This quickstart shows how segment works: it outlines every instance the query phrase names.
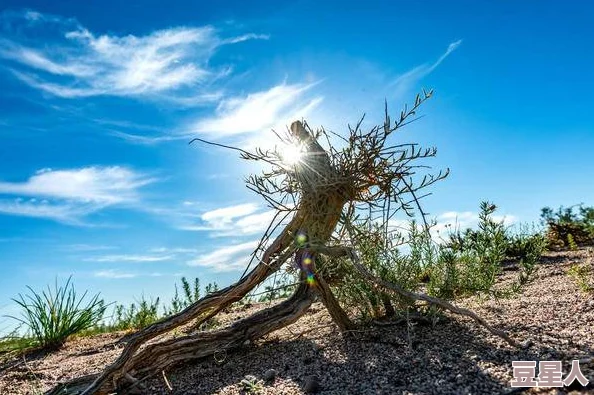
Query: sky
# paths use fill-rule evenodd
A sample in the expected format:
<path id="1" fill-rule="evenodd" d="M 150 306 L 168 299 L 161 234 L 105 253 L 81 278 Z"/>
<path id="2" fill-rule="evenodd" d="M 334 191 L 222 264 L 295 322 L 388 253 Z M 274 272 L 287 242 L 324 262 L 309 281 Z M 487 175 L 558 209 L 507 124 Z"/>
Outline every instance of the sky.
<path id="1" fill-rule="evenodd" d="M 480 200 L 494 201 L 507 224 L 538 223 L 541 207 L 594 203 L 594 162 L 589 155 L 594 143 L 593 100 L 594 78 L 594 6 L 585 1 L 527 1 L 295 1 L 291 2 L 239 1 L 157 1 L 60 1 L 0 0 L 0 315 L 18 314 L 12 298 L 30 286 L 37 289 L 72 276 L 77 289 L 97 293 L 110 302 L 130 303 L 142 296 L 170 298 L 180 275 L 226 286 L 239 278 L 249 255 L 273 215 L 262 200 L 245 188 L 244 177 L 261 168 L 241 160 L 235 152 L 202 144 L 187 144 L 194 137 L 247 148 L 271 145 L 276 137 L 272 134 L 297 119 L 343 134 L 366 113 L 366 127 L 383 122 L 384 99 L 394 115 L 424 87 L 436 92 L 421 110 L 423 118 L 399 132 L 398 141 L 438 147 L 437 157 L 426 163 L 437 169 L 451 168 L 450 176 L 433 187 L 423 206 L 441 226 L 456 220 L 462 227 L 475 224 Z M 0 317 L 0 332 L 10 327 L 12 321 Z"/>

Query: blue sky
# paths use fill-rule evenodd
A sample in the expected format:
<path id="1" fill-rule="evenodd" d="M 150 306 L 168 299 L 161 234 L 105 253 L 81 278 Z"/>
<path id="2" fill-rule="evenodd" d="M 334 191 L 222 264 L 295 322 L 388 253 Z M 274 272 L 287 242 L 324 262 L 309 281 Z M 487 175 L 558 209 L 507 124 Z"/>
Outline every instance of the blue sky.
<path id="1" fill-rule="evenodd" d="M 402 131 L 400 140 L 438 146 L 438 157 L 429 163 L 437 168 L 451 167 L 451 176 L 433 188 L 433 195 L 423 202 L 441 225 L 455 218 L 463 225 L 474 223 L 479 200 L 489 199 L 497 203 L 508 222 L 537 222 L 541 206 L 594 204 L 594 183 L 587 181 L 594 169 L 589 150 L 594 146 L 593 107 L 594 8 L 586 2 L 521 1 L 383 2 L 229 2 L 157 1 L 48 2 L 2 0 L 0 8 L 0 314 L 14 314 L 11 298 L 30 284 L 34 289 L 72 274 L 77 288 L 100 292 L 109 301 L 128 302 L 143 295 L 171 297 L 174 282 L 182 275 L 226 285 L 239 276 L 251 249 L 271 217 L 263 202 L 246 189 L 242 179 L 257 168 L 240 160 L 234 153 L 202 145 L 187 145 L 192 136 L 244 147 L 272 144 L 272 129 L 283 129 L 290 121 L 305 117 L 311 125 L 342 132 L 365 112 L 369 124 L 382 121 L 384 98 L 395 114 L 421 87 L 435 88 L 435 95 L 423 109 L 424 118 Z M 0 330 L 10 324 L 0 319 Z"/>

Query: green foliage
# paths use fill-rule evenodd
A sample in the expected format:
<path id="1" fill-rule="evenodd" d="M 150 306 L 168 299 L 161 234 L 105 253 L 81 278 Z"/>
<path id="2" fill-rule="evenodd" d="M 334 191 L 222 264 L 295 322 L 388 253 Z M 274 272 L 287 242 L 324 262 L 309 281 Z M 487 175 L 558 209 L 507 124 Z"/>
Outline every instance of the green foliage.
<path id="1" fill-rule="evenodd" d="M 216 292 L 219 290 L 219 287 L 217 283 L 215 281 L 214 283 L 210 283 L 206 285 L 205 290 L 206 295 Z"/>
<path id="2" fill-rule="evenodd" d="M 496 210 L 496 206 L 488 202 L 481 202 L 478 229 L 476 230 L 468 229 L 462 233 L 458 231 L 451 233 L 449 241 L 441 248 L 440 260 L 438 264 L 447 268 L 448 276 L 440 276 L 446 279 L 446 287 L 440 284 L 432 290 L 437 296 L 448 297 L 477 292 L 491 292 L 492 288 L 504 262 L 509 259 L 518 262 L 519 272 L 517 282 L 512 285 L 513 291 L 518 291 L 522 285 L 528 282 L 536 266 L 546 247 L 546 239 L 542 233 L 534 229 L 530 229 L 526 226 L 521 226 L 519 232 L 514 233 L 504 226 L 503 221 L 494 221 L 493 216 Z"/>
<path id="3" fill-rule="evenodd" d="M 195 278 L 194 281 L 193 286 L 191 286 L 188 280 L 184 277 L 180 278 L 182 283 L 183 299 L 179 297 L 178 287 L 175 283 L 175 293 L 173 298 L 169 306 L 164 306 L 164 315 L 169 316 L 177 313 L 181 311 L 189 306 L 199 300 L 201 295 L 200 290 L 200 283 L 199 278 Z M 215 283 L 214 287 L 218 287 Z M 208 294 L 208 287 L 207 292 Z"/>
<path id="4" fill-rule="evenodd" d="M 546 249 L 547 241 L 545 236 L 540 232 L 523 227 L 519 233 L 513 234 L 507 237 L 506 257 L 507 257 L 518 261 L 520 270 L 518 278 L 518 286 L 524 285 L 530 278 L 540 258 Z"/>
<path id="5" fill-rule="evenodd" d="M 568 271 L 568 275 L 573 278 L 573 279 L 581 290 L 584 292 L 594 292 L 594 262 L 591 260 L 582 264 L 576 264 L 572 265 Z"/>
<path id="6" fill-rule="evenodd" d="M 264 286 L 264 291 L 260 294 L 260 298 L 257 299 L 258 302 L 270 302 L 274 300 L 286 298 L 290 296 L 296 288 L 295 284 L 297 280 L 294 274 L 285 272 L 278 278 L 275 277 L 272 284 Z"/>
<path id="7" fill-rule="evenodd" d="M 120 304 L 115 306 L 114 311 L 114 317 L 112 323 L 108 326 L 112 330 L 118 330 L 141 329 L 155 322 L 159 319 L 158 308 L 160 302 L 159 298 L 148 300 L 143 295 L 140 300 L 127 306 Z"/>
<path id="8" fill-rule="evenodd" d="M 93 327 L 99 323 L 103 316 L 106 308 L 103 300 L 99 299 L 99 294 L 95 295 L 87 302 L 83 304 L 87 291 L 79 298 L 69 277 L 65 284 L 58 286 L 57 279 L 53 290 L 48 286 L 46 291 L 36 292 L 31 287 L 27 287 L 31 293 L 24 296 L 20 294 L 14 300 L 21 308 L 21 318 L 12 317 L 27 327 L 36 345 L 49 349 L 56 349 L 61 347 L 69 336 L 76 334 Z"/>
<path id="9" fill-rule="evenodd" d="M 262 381 L 257 379 L 255 376 L 250 375 L 246 375 L 240 382 L 239 385 L 241 389 L 244 393 L 259 393 L 263 388 Z"/>
<path id="10" fill-rule="evenodd" d="M 481 202 L 477 229 L 458 230 L 449 234 L 444 244 L 437 244 L 430 235 L 413 221 L 404 235 L 400 232 L 386 232 L 384 228 L 367 224 L 355 226 L 356 235 L 353 240 L 362 263 L 376 276 L 398 285 L 408 291 L 422 290 L 433 296 L 448 299 L 479 293 L 494 293 L 493 287 L 505 261 L 512 260 L 518 263 L 519 271 L 518 280 L 513 286 L 515 292 L 528 281 L 546 245 L 545 237 L 538 231 L 524 227 L 514 233 L 501 222 L 493 218 L 497 206 L 488 202 Z M 340 258 L 324 266 L 336 268 L 344 273 L 344 277 L 335 292 L 341 303 L 358 313 L 360 318 L 366 319 L 393 314 L 402 314 L 415 306 L 410 300 L 382 293 L 360 277 L 359 273 Z"/>
<path id="11" fill-rule="evenodd" d="M 30 337 L 24 337 L 19 335 L 17 330 L 16 330 L 6 336 L 0 337 L 0 362 L 14 353 L 18 353 L 30 349 L 35 348 L 38 344 L 36 340 Z"/>
<path id="12" fill-rule="evenodd" d="M 448 242 L 441 247 L 436 269 L 432 274 L 429 289 L 435 296 L 450 298 L 456 296 L 478 292 L 489 292 L 492 288 L 501 269 L 501 264 L 505 257 L 508 241 L 505 228 L 502 221 L 496 221 L 491 217 L 496 210 L 496 205 L 485 201 L 480 204 L 479 222 L 477 230 L 468 229 L 463 232 L 458 231 L 450 233 Z"/>
<path id="13" fill-rule="evenodd" d="M 572 234 L 570 233 L 568 234 L 567 235 L 567 242 L 568 246 L 571 251 L 576 251 L 578 250 L 578 246 L 574 239 Z"/>
<path id="14" fill-rule="evenodd" d="M 376 225 L 368 223 L 356 226 L 357 239 L 356 243 L 359 257 L 368 270 L 378 277 L 397 284 L 409 291 L 416 291 L 419 287 L 424 263 L 432 259 L 427 256 L 433 254 L 429 237 L 423 232 L 419 232 L 414 221 L 410 226 L 411 237 L 409 254 L 401 254 L 397 247 L 402 244 L 404 238 L 397 232 L 388 232 Z M 349 264 L 342 258 L 333 260 L 328 266 L 340 268 L 343 273 L 342 280 L 334 291 L 342 304 L 355 311 L 362 320 L 395 314 L 395 309 L 404 311 L 413 303 L 409 299 L 393 296 L 377 290 L 373 285 L 361 278 L 360 274 Z"/>
<path id="15" fill-rule="evenodd" d="M 547 233 L 548 247 L 554 249 L 560 249 L 567 248 L 576 249 L 580 246 L 590 246 L 594 245 L 594 207 L 586 207 L 582 204 L 566 208 L 562 207 L 555 211 L 548 207 L 541 209 L 541 218 L 543 222 L 547 227 Z"/>

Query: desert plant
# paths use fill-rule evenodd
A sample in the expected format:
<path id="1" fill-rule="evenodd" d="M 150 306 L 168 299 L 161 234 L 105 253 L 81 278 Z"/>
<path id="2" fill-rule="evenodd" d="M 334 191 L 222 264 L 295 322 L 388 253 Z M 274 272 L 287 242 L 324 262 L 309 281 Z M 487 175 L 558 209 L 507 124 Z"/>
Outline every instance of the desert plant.
<path id="1" fill-rule="evenodd" d="M 506 257 L 518 261 L 519 270 L 520 269 L 517 282 L 518 286 L 521 286 L 528 282 L 540 258 L 546 249 L 547 239 L 543 233 L 534 229 L 530 229 L 526 226 L 520 226 L 519 232 L 507 236 Z"/>
<path id="2" fill-rule="evenodd" d="M 43 348 L 56 349 L 62 346 L 69 336 L 93 327 L 102 319 L 106 308 L 104 301 L 96 294 L 85 305 L 83 302 L 87 294 L 86 290 L 79 298 L 69 277 L 65 284 L 59 286 L 56 279 L 53 291 L 48 285 L 47 290 L 37 292 L 28 287 L 30 294 L 25 295 L 19 294 L 17 298 L 13 299 L 22 309 L 21 313 L 22 317 L 12 317 L 27 327 L 36 343 Z"/>
<path id="3" fill-rule="evenodd" d="M 573 278 L 573 279 L 581 290 L 584 292 L 594 292 L 594 267 L 591 263 L 576 264 L 572 265 L 568 271 L 568 275 Z"/>
<path id="4" fill-rule="evenodd" d="M 576 248 L 580 246 L 589 246 L 594 245 L 594 207 L 587 207 L 582 204 L 565 208 L 562 205 L 556 212 L 547 206 L 541 210 L 541 217 L 542 221 L 547 227 L 547 231 L 548 247 L 553 249 L 568 248 Z"/>
<path id="5" fill-rule="evenodd" d="M 426 174 L 418 160 L 435 156 L 436 149 L 422 149 L 416 144 L 402 144 L 391 139 L 399 128 L 413 121 L 420 106 L 433 92 L 424 92 L 416 97 L 413 105 L 405 108 L 395 120 L 390 119 L 386 105 L 384 122 L 366 131 L 362 130 L 362 118 L 341 140 L 340 147 L 332 144 L 329 134 L 322 129 L 314 131 L 301 121 L 293 122 L 284 138 L 278 135 L 284 147 L 280 149 L 248 151 L 198 139 L 203 142 L 241 152 L 243 158 L 267 163 L 270 167 L 263 174 L 249 176 L 246 183 L 275 210 L 275 215 L 254 250 L 250 262 L 237 283 L 205 296 L 181 313 L 138 332 L 128 341 L 119 358 L 98 376 L 76 381 L 79 388 L 86 387 L 84 394 L 122 392 L 175 363 L 216 354 L 225 344 L 225 351 L 230 351 L 286 326 L 300 318 L 316 299 L 322 302 L 340 331 L 351 331 L 355 325 L 337 299 L 324 275 L 335 257 L 348 257 L 351 265 L 374 286 L 388 293 L 426 302 L 472 318 L 478 323 L 515 346 L 520 345 L 504 333 L 493 328 L 474 313 L 423 293 L 410 292 L 371 273 L 359 260 L 358 247 L 350 236 L 357 213 L 369 213 L 369 221 L 387 225 L 398 212 L 411 216 L 419 212 L 425 223 L 425 216 L 419 201 L 425 188 L 446 177 L 447 173 Z M 289 262 L 294 262 L 299 268 L 300 283 L 290 298 L 235 322 L 227 328 L 205 336 L 201 335 L 157 342 L 149 342 L 154 338 L 191 321 L 204 322 L 238 301 L 267 280 Z M 340 271 L 330 281 L 345 281 Z M 51 392 L 57 394 L 70 384 L 66 383 Z"/>
<path id="6" fill-rule="evenodd" d="M 38 344 L 36 340 L 31 337 L 20 334 L 17 328 L 10 333 L 5 336 L 0 337 L 0 362 L 6 359 L 11 357 L 15 353 L 19 353 L 35 347 Z"/>
<path id="7" fill-rule="evenodd" d="M 215 282 L 211 283 L 208 283 L 205 288 L 205 293 L 206 295 L 214 293 L 218 291 L 219 289 L 219 287 L 217 283 Z"/>
<path id="8" fill-rule="evenodd" d="M 247 375 L 240 381 L 239 385 L 241 389 L 244 393 L 259 393 L 262 389 L 263 388 L 262 384 L 262 380 L 258 380 L 255 376 L 251 375 Z"/>
<path id="9" fill-rule="evenodd" d="M 405 238 L 400 230 L 388 229 L 383 228 L 377 224 L 366 222 L 358 224 L 353 228 L 353 242 L 359 246 L 359 256 L 361 261 L 370 272 L 397 284 L 410 292 L 418 289 L 423 266 L 426 261 L 426 233 L 419 231 L 417 224 L 413 221 L 409 225 L 410 237 Z M 378 318 L 385 315 L 392 316 L 397 312 L 404 312 L 411 306 L 412 301 L 406 297 L 389 295 L 363 279 L 355 269 L 341 258 L 336 260 L 325 266 L 341 272 L 340 282 L 334 288 L 338 299 L 350 310 L 356 312 L 359 318 L 364 321 L 373 318 Z M 400 251 L 398 247 L 403 247 L 404 240 L 407 240 L 406 246 L 409 252 L 405 254 Z M 332 278 L 333 273 L 325 273 L 325 277 Z"/>
<path id="10" fill-rule="evenodd" d="M 200 299 L 200 282 L 199 278 L 195 278 L 192 287 L 188 280 L 184 277 L 181 278 L 183 296 L 183 300 L 179 295 L 177 282 L 175 285 L 175 291 L 174 296 L 169 306 L 164 306 L 164 315 L 169 316 L 175 314 L 179 312 L 190 305 L 196 301 Z"/>
<path id="11" fill-rule="evenodd" d="M 112 330 L 118 330 L 141 329 L 155 322 L 159 319 L 158 308 L 160 301 L 158 297 L 154 300 L 151 299 L 147 300 L 143 295 L 140 300 L 127 306 L 121 304 L 114 306 L 114 318 L 112 322 L 109 326 Z"/>
<path id="12" fill-rule="evenodd" d="M 466 229 L 463 233 L 458 230 L 450 233 L 448 241 L 442 246 L 440 256 L 440 265 L 447 267 L 450 272 L 456 273 L 457 281 L 455 285 L 455 294 L 461 294 L 482 291 L 490 291 L 501 268 L 501 262 L 505 259 L 507 244 L 506 230 L 503 221 L 495 221 L 492 217 L 497 207 L 490 202 L 484 201 L 480 203 L 478 230 Z"/>

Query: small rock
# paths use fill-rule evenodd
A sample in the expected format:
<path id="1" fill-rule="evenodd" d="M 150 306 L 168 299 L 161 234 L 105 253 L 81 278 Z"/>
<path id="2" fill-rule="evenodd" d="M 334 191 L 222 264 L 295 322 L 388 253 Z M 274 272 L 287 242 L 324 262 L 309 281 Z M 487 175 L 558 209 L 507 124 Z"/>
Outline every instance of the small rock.
<path id="1" fill-rule="evenodd" d="M 313 356 L 307 355 L 302 358 L 303 364 L 307 365 L 312 363 L 314 360 Z"/>
<path id="2" fill-rule="evenodd" d="M 309 376 L 305 377 L 303 389 L 306 393 L 317 393 L 321 388 L 318 378 L 315 376 Z"/>
<path id="3" fill-rule="evenodd" d="M 277 373 L 278 372 L 274 369 L 269 369 L 264 373 L 263 378 L 266 382 L 271 382 L 275 380 Z"/>

